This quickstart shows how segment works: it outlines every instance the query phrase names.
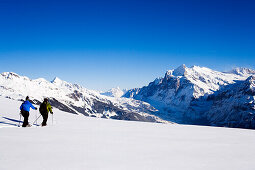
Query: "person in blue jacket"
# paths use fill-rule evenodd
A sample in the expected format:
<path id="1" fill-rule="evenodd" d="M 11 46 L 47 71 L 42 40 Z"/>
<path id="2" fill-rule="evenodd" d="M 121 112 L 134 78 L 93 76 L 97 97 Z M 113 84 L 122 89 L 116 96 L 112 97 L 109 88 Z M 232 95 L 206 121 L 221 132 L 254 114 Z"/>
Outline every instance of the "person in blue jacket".
<path id="1" fill-rule="evenodd" d="M 37 110 L 37 108 L 32 105 L 29 100 L 29 97 L 27 96 L 25 101 L 23 102 L 21 106 L 20 105 L 21 114 L 24 118 L 24 119 L 22 127 L 27 127 L 27 126 L 29 127 L 30 126 L 28 122 L 30 107 L 35 110 Z"/>

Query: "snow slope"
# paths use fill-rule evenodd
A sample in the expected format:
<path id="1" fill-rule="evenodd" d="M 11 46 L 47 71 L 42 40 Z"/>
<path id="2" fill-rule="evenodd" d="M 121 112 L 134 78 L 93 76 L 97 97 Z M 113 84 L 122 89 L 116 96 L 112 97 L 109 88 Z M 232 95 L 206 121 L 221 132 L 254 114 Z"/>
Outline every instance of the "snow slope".
<path id="1" fill-rule="evenodd" d="M 133 169 L 146 170 L 153 169 L 167 170 L 171 169 L 178 170 L 214 170 L 218 169 L 231 170 L 250 170 L 254 169 L 255 152 L 255 131 L 251 130 L 239 129 L 194 126 L 171 124 L 160 124 L 140 122 L 121 121 L 108 119 L 100 119 L 78 115 L 69 114 L 54 108 L 54 125 L 51 124 L 51 116 L 48 123 L 49 127 L 43 127 L 19 128 L 14 125 L 18 122 L 15 122 L 5 118 L 19 119 L 18 112 L 18 108 L 21 102 L 15 101 L 0 97 L 0 169 L 3 170 L 31 170 L 35 169 L 42 170 L 54 170 L 58 169 L 65 170 L 81 169 L 98 170 L 102 169 L 107 170 L 128 170 Z M 30 111 L 30 121 L 34 121 L 36 111 Z"/>

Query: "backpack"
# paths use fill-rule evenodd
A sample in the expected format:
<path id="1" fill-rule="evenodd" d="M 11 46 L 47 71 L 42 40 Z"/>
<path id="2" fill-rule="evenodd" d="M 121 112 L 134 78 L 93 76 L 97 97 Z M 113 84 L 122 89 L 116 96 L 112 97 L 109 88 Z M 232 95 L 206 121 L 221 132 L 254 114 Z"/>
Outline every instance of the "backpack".
<path id="1" fill-rule="evenodd" d="M 44 101 L 40 106 L 39 110 L 41 114 L 42 113 L 47 113 L 48 112 L 47 109 L 47 105 Z"/>
<path id="2" fill-rule="evenodd" d="M 23 111 L 24 105 L 25 102 L 23 102 L 20 108 L 21 110 L 22 111 Z"/>
<path id="3" fill-rule="evenodd" d="M 22 112 L 26 110 L 24 109 L 25 107 L 25 102 L 27 101 L 24 101 L 21 106 L 20 109 Z"/>

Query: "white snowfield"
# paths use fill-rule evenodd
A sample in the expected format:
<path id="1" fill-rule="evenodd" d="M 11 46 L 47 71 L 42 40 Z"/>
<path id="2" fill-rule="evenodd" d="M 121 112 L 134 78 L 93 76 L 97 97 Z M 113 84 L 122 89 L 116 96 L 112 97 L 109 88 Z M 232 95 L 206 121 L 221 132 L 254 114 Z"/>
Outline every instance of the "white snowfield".
<path id="1" fill-rule="evenodd" d="M 255 158 L 255 130 L 238 129 L 181 125 L 173 124 L 150 123 L 123 121 L 86 117 L 81 115 L 75 115 L 54 109 L 54 118 L 53 125 L 51 115 L 49 116 L 48 127 L 33 126 L 29 128 L 20 128 L 16 126 L 19 123 L 9 119 L 19 120 L 19 107 L 21 102 L 7 99 L 0 97 L 0 170 L 35 170 L 95 170 L 171 170 L 253 170 Z M 34 121 L 36 114 L 39 116 L 38 111 L 31 110 L 30 113 L 30 122 Z M 43 120 L 39 119 L 38 124 Z"/>

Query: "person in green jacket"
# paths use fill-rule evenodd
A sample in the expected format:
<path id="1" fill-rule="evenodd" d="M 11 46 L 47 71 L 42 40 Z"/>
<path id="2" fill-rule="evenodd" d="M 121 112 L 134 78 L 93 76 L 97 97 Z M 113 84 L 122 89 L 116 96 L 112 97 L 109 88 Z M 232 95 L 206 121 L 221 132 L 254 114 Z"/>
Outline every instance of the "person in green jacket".
<path id="1" fill-rule="evenodd" d="M 43 102 L 40 106 L 39 110 L 43 118 L 43 121 L 41 125 L 44 126 L 48 125 L 47 124 L 48 114 L 49 112 L 52 114 L 53 114 L 51 105 L 49 104 L 51 103 L 49 103 L 47 98 L 45 98 Z"/>

